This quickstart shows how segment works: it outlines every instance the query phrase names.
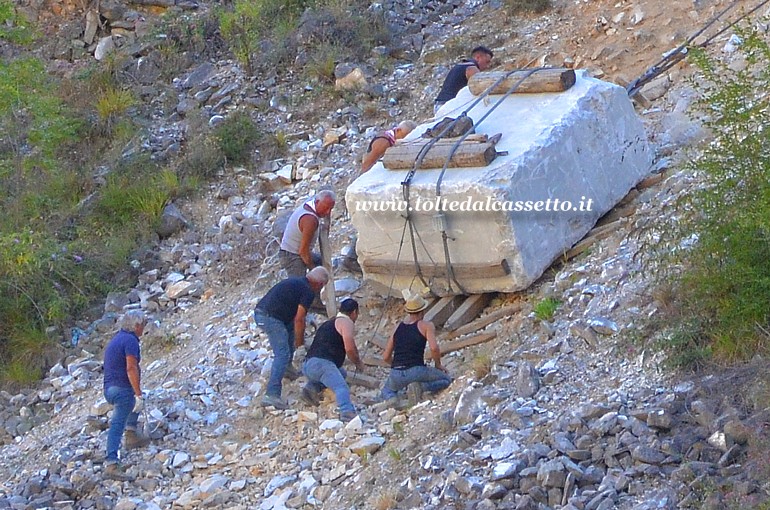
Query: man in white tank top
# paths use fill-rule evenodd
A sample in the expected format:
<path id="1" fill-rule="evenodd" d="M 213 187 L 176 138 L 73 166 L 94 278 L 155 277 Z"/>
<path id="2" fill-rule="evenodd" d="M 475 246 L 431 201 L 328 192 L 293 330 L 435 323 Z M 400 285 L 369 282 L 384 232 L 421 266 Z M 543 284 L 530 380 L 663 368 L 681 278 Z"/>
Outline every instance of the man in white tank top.
<path id="1" fill-rule="evenodd" d="M 321 264 L 321 259 L 319 253 L 313 253 L 311 249 L 315 243 L 318 236 L 319 218 L 329 217 L 336 202 L 336 194 L 330 190 L 322 190 L 315 195 L 315 197 L 305 202 L 292 213 L 285 228 L 280 246 L 279 259 L 282 268 L 286 270 L 289 277 L 302 277 L 311 269 Z"/>

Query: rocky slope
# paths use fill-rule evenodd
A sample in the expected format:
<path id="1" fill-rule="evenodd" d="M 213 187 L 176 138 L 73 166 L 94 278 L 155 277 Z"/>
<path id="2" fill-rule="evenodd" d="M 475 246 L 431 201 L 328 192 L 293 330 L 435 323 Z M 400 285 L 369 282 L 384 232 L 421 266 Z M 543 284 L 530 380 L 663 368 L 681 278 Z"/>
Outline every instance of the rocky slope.
<path id="1" fill-rule="evenodd" d="M 604 1 L 558 2 L 556 9 L 541 17 L 509 18 L 495 1 L 420 5 L 400 1 L 388 5 L 418 27 L 409 39 L 411 57 L 386 76 L 370 70 L 367 82 L 382 92 L 377 115 L 357 106 L 307 97 L 309 83 L 247 77 L 232 60 L 199 63 L 172 83 L 177 96 L 170 108 L 162 109 L 143 146 L 160 157 L 173 157 L 189 137 L 190 111 L 201 111 L 211 122 L 247 105 L 269 105 L 260 118 L 268 125 L 282 125 L 290 135 L 291 156 L 259 174 L 241 168 L 228 173 L 198 202 L 176 204 L 187 228 L 163 240 L 153 252 L 134 261 L 138 284 L 129 294 L 109 296 L 103 318 L 84 328 L 76 346 L 37 388 L 15 395 L 1 394 L 4 439 L 0 461 L 0 508 L 328 508 L 477 508 L 481 509 L 744 508 L 768 498 L 767 467 L 761 462 L 768 392 L 763 361 L 737 372 L 695 378 L 672 374 L 663 368 L 663 358 L 647 341 L 655 335 L 644 325 L 661 315 L 667 303 L 650 281 L 648 248 L 657 242 L 649 223 L 673 212 L 667 205 L 697 184 L 697 178 L 677 169 L 686 149 L 704 136 L 703 130 L 686 117 L 694 93 L 682 84 L 684 65 L 657 80 L 644 91 L 654 104 L 638 109 L 662 158 L 654 171 L 660 174 L 618 208 L 589 250 L 557 265 L 526 293 L 497 296 L 484 313 L 510 306 L 511 313 L 486 327 L 497 334 L 492 342 L 449 354 L 446 366 L 457 379 L 448 390 L 411 408 L 401 411 L 362 404 L 375 398 L 376 389 L 352 388 L 363 419 L 341 424 L 329 395 L 319 408 L 307 408 L 297 400 L 302 379 L 284 387 L 293 410 L 272 412 L 257 406 L 269 367 L 269 347 L 250 317 L 255 302 L 276 279 L 276 224 L 298 199 L 327 184 L 341 192 L 353 176 L 357 158 L 374 128 L 405 118 L 425 119 L 454 47 L 482 42 L 494 48 L 501 66 L 514 67 L 534 60 L 550 66 L 569 62 L 610 80 L 629 81 L 728 3 L 724 2 Z M 149 392 L 146 430 L 155 439 L 149 449 L 127 453 L 136 482 L 120 483 L 101 479 L 107 408 L 101 400 L 100 356 L 118 313 L 126 307 L 143 307 L 157 319 L 143 341 L 145 387 Z M 366 304 L 359 325 L 359 346 L 364 356 L 378 356 L 377 339 L 388 334 L 400 315 L 399 303 L 379 297 L 339 265 L 340 294 L 352 294 Z M 333 244 L 339 252 L 353 233 L 341 206 L 334 213 Z M 551 319 L 537 319 L 532 307 L 546 297 L 562 302 Z M 318 120 L 307 113 L 328 104 L 334 107 Z M 386 370 L 369 366 L 367 375 L 385 378 Z M 97 37 L 83 43 L 84 59 Z M 730 32 L 714 45 L 721 51 Z M 123 11 L 116 21 L 133 18 Z"/>

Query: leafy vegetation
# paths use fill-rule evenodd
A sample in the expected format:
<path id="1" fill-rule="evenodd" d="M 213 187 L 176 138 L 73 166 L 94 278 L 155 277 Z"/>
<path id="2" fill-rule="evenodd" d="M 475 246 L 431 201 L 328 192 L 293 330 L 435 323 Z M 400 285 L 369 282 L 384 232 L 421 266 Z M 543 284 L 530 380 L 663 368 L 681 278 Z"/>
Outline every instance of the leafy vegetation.
<path id="1" fill-rule="evenodd" d="M 534 310 L 535 317 L 539 320 L 544 321 L 549 321 L 553 319 L 555 312 L 561 304 L 561 301 L 554 298 L 549 297 L 540 301 L 535 305 Z"/>
<path id="2" fill-rule="evenodd" d="M 770 106 L 770 46 L 756 34 L 745 32 L 742 50 L 748 65 L 743 69 L 734 70 L 696 48 L 690 52 L 690 58 L 702 72 L 700 111 L 705 112 L 706 124 L 715 137 L 702 155 L 690 164 L 691 170 L 701 173 L 706 182 L 678 205 L 682 216 L 676 229 L 670 229 L 669 246 L 696 231 L 695 242 L 679 244 L 665 260 L 664 279 L 673 282 L 672 307 L 676 326 L 667 339 L 675 363 L 682 366 L 695 366 L 708 361 L 733 363 L 766 352 L 770 343 L 770 178 L 770 132 L 766 128 L 766 116 Z"/>
<path id="3" fill-rule="evenodd" d="M 504 3 L 506 11 L 513 15 L 524 13 L 534 13 L 538 14 L 547 11 L 552 5 L 551 0 L 505 0 Z"/>
<path id="4" fill-rule="evenodd" d="M 14 4 L 11 0 L 0 0 L 0 39 L 2 39 L 18 45 L 27 45 L 34 41 L 35 34 L 31 25 L 25 21 L 23 17 L 17 13 Z"/>
<path id="5" fill-rule="evenodd" d="M 365 55 L 374 45 L 384 43 L 388 38 L 388 33 L 382 17 L 371 13 L 367 8 L 368 4 L 354 0 L 334 0 L 314 2 L 307 0 L 282 0 L 277 2 L 265 0 L 236 0 L 231 9 L 219 11 L 221 33 L 233 54 L 250 73 L 254 73 L 259 69 L 268 69 L 280 72 L 287 63 L 298 63 L 304 66 L 309 76 L 323 82 L 333 80 L 333 71 L 336 63 L 347 58 Z"/>

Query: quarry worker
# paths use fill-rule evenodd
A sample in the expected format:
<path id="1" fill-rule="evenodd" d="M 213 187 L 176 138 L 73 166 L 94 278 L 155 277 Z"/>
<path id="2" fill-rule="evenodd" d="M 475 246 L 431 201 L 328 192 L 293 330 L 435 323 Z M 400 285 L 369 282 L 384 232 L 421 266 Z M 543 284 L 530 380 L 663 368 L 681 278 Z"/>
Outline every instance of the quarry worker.
<path id="1" fill-rule="evenodd" d="M 441 363 L 441 353 L 436 339 L 435 326 L 432 322 L 423 319 L 428 303 L 420 294 L 406 296 L 405 309 L 407 316 L 395 329 L 388 341 L 382 358 L 391 365 L 391 372 L 382 389 L 382 399 L 396 399 L 398 391 L 406 387 L 409 402 L 412 406 L 421 400 L 423 391 L 436 392 L 448 387 L 452 380 Z M 433 367 L 425 366 L 424 353 L 426 342 L 430 350 L 434 365 Z"/>
<path id="2" fill-rule="evenodd" d="M 434 103 L 434 113 L 449 100 L 454 99 L 459 91 L 468 84 L 468 80 L 475 74 L 489 68 L 493 55 L 491 50 L 483 46 L 477 46 L 471 52 L 471 59 L 465 59 L 461 62 L 457 64 L 450 70 Z"/>
<path id="3" fill-rule="evenodd" d="M 318 230 L 321 218 L 329 217 L 336 202 L 336 194 L 331 190 L 321 190 L 313 198 L 305 202 L 293 212 L 289 219 L 280 244 L 279 261 L 282 268 L 286 270 L 289 277 L 304 277 L 307 271 L 321 264 L 321 255 L 310 251 L 318 237 Z"/>
<path id="4" fill-rule="evenodd" d="M 318 406 L 320 399 L 320 394 L 324 387 L 332 389 L 335 394 L 340 420 L 347 422 L 358 416 L 351 400 L 349 387 L 345 379 L 347 374 L 342 365 L 346 356 L 356 367 L 357 371 L 362 372 L 364 368 L 355 343 L 355 323 L 359 315 L 359 303 L 353 299 L 349 298 L 342 301 L 337 316 L 323 323 L 317 330 L 313 342 L 308 350 L 306 360 L 303 365 L 303 373 L 308 379 L 307 384 L 302 388 L 301 399 L 310 406 Z"/>
<path id="5" fill-rule="evenodd" d="M 137 430 L 139 414 L 144 408 L 141 386 L 141 372 L 139 364 L 141 360 L 139 340 L 145 329 L 147 318 L 141 310 L 130 310 L 121 318 L 119 331 L 107 344 L 104 355 L 104 382 L 103 386 L 105 399 L 114 406 L 108 430 L 104 477 L 120 481 L 130 481 L 134 479 L 119 462 L 118 453 L 124 433 L 126 437 L 125 447 L 127 450 L 147 446 L 150 442 L 149 438 L 140 434 Z"/>
<path id="6" fill-rule="evenodd" d="M 386 150 L 394 145 L 396 141 L 405 137 L 415 129 L 417 123 L 407 120 L 401 122 L 395 127 L 389 130 L 379 132 L 370 142 L 366 152 L 363 157 L 360 173 L 362 174 L 368 171 L 384 154 Z"/>
<path id="7" fill-rule="evenodd" d="M 315 296 L 329 280 L 329 273 L 323 266 L 314 267 L 306 276 L 288 278 L 274 285 L 258 303 L 255 308 L 254 315 L 257 326 L 267 335 L 273 354 L 273 362 L 265 394 L 261 402 L 261 406 L 272 406 L 278 409 L 288 409 L 288 404 L 281 398 L 282 388 L 282 380 L 286 374 L 295 380 L 299 374 L 291 365 L 295 349 L 304 344 L 305 322 L 306 316 Z M 292 369 L 287 373 L 288 366 Z"/>

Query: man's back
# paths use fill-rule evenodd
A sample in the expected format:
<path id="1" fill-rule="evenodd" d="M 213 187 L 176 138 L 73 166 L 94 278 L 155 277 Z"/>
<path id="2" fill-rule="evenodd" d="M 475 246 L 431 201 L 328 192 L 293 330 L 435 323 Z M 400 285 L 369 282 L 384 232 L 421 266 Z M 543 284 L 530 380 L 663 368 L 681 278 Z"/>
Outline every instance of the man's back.
<path id="1" fill-rule="evenodd" d="M 454 99 L 459 91 L 469 83 L 466 74 L 467 69 L 471 67 L 476 67 L 477 63 L 473 60 L 468 60 L 455 65 L 448 74 L 442 86 L 442 88 L 435 100 L 437 102 L 446 102 L 452 99 Z"/>

